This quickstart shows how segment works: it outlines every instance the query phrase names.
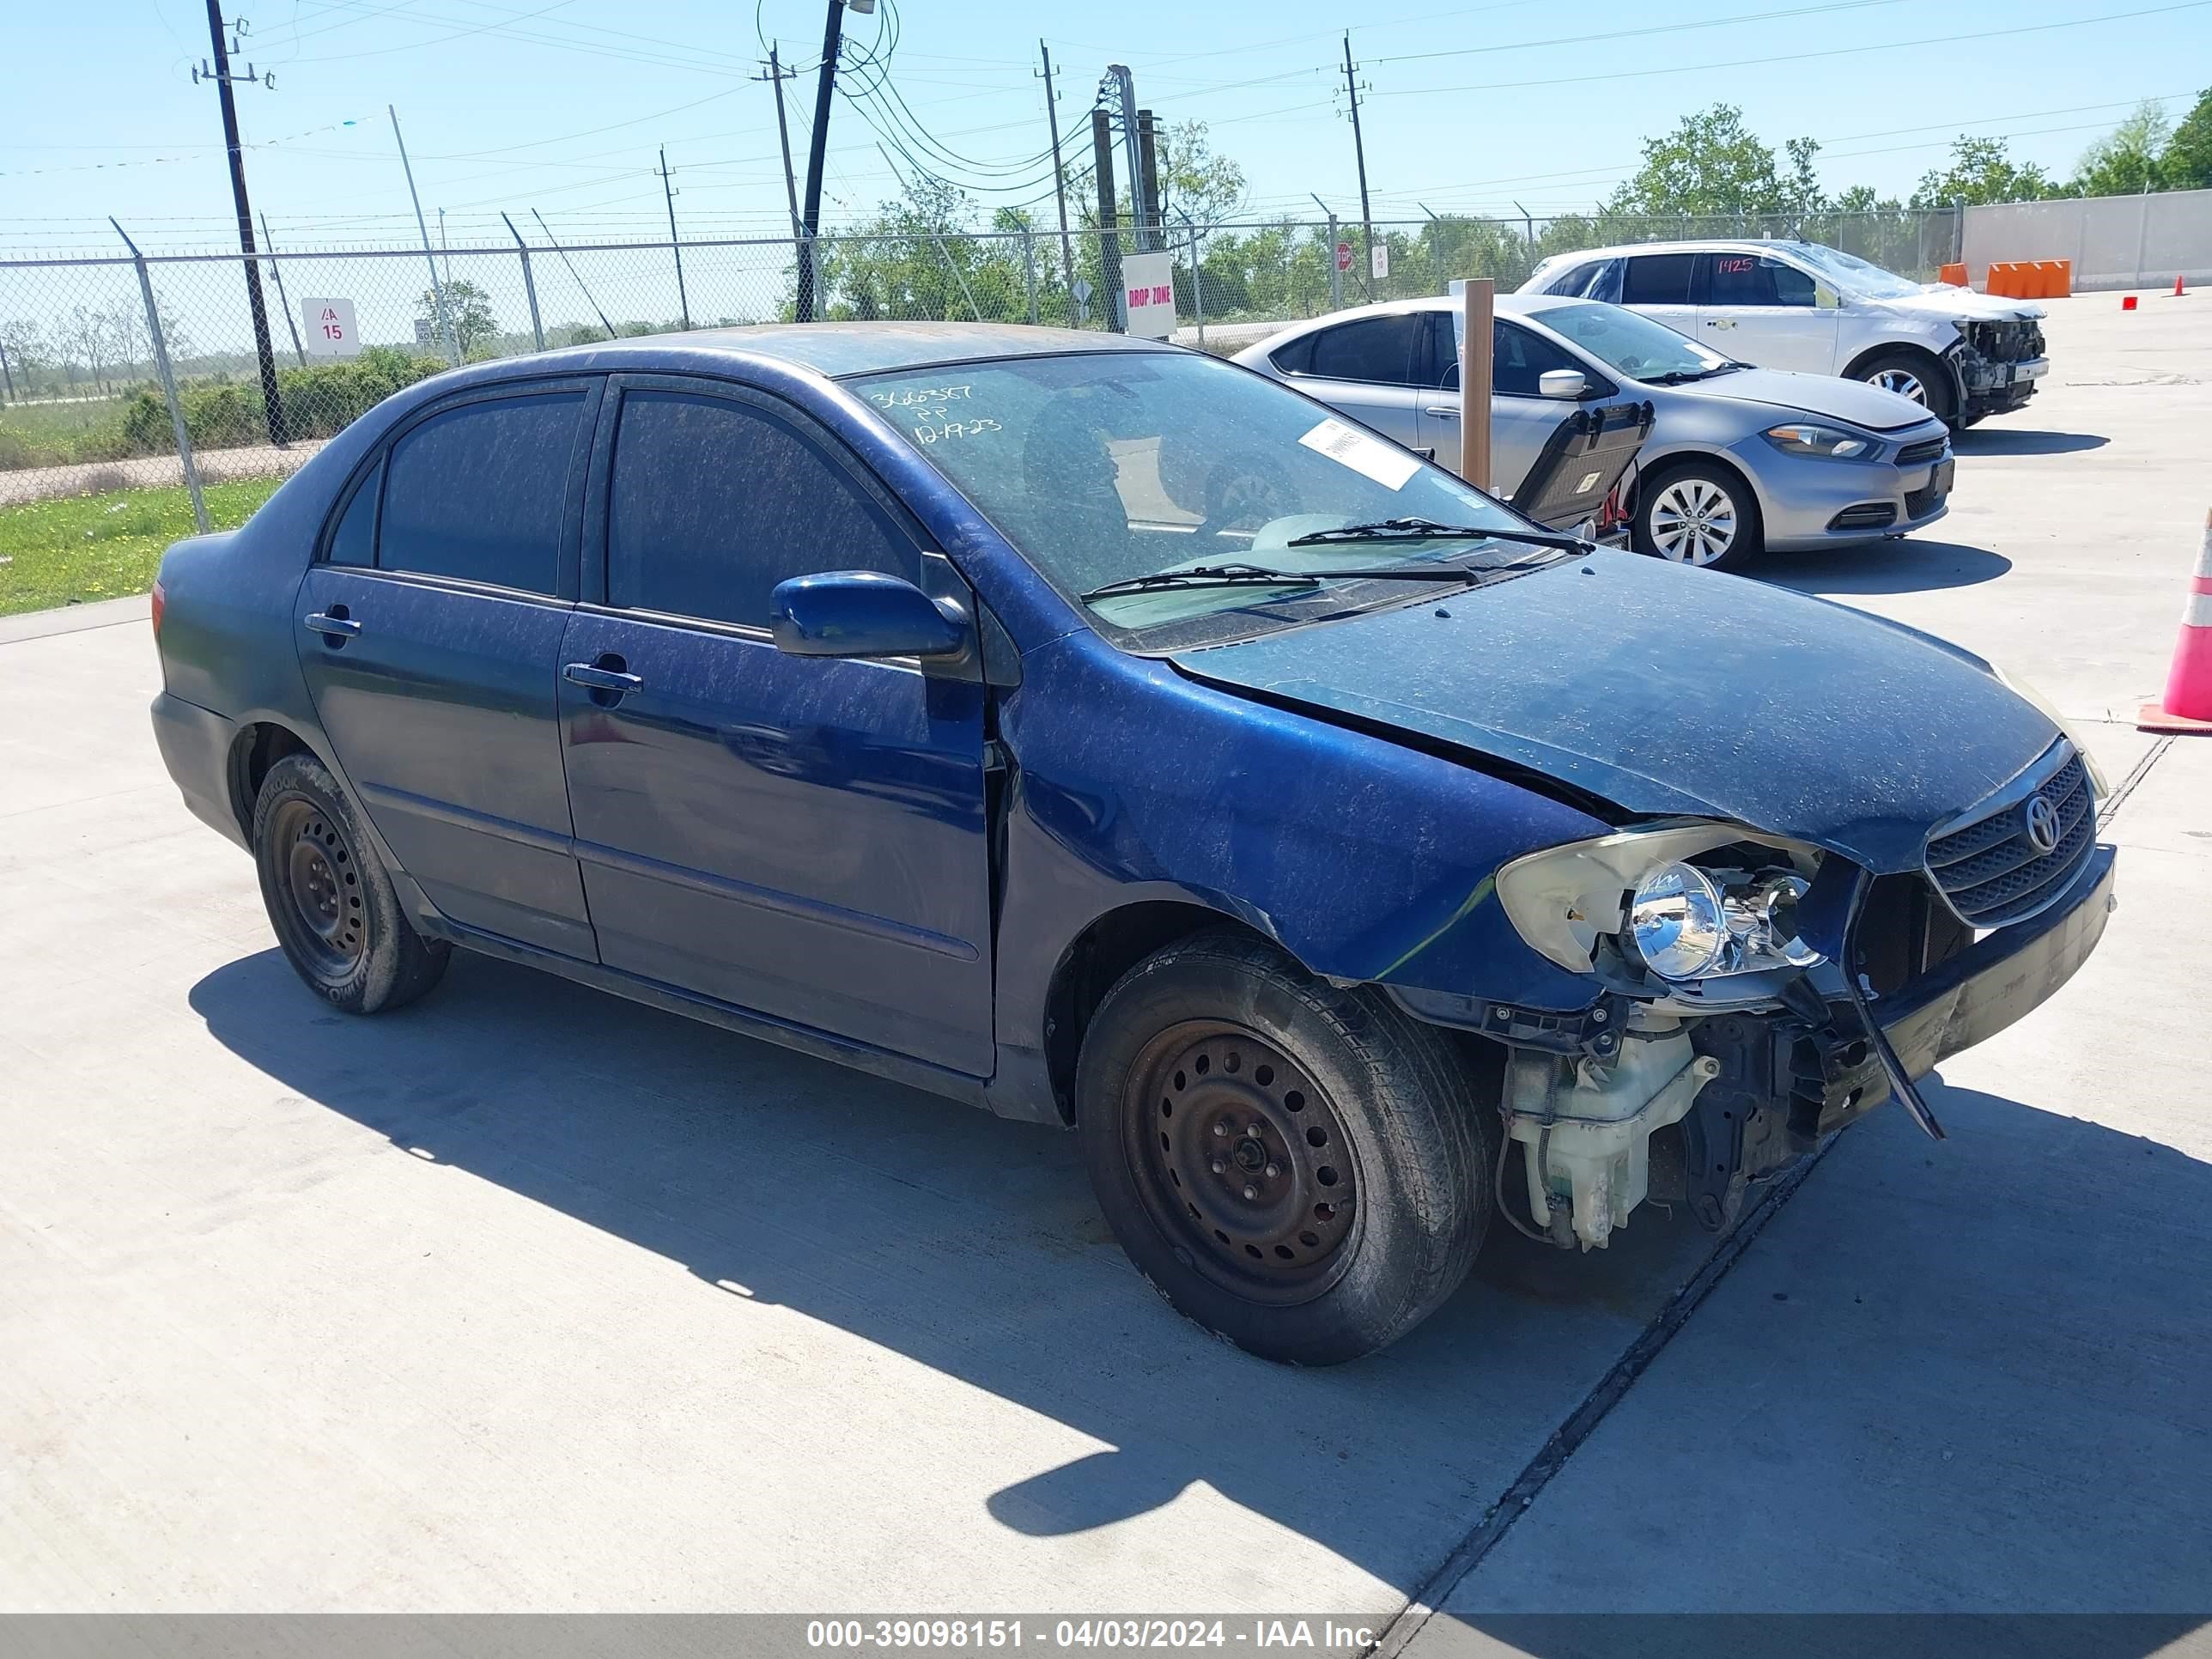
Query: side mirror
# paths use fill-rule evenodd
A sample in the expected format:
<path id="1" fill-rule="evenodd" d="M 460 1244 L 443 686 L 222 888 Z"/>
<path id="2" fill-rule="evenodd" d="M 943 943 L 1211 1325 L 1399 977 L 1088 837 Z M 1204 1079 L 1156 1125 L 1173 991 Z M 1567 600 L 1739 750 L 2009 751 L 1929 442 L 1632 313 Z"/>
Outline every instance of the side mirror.
<path id="1" fill-rule="evenodd" d="M 1539 395 L 1547 399 L 1579 400 L 1588 389 L 1588 380 L 1581 371 L 1571 369 L 1555 369 L 1540 373 L 1538 378 Z"/>
<path id="2" fill-rule="evenodd" d="M 872 571 L 848 569 L 793 578 L 777 584 L 772 594 L 771 626 L 776 649 L 794 655 L 859 659 L 956 657 L 966 649 L 969 635 L 967 620 L 902 578 Z"/>

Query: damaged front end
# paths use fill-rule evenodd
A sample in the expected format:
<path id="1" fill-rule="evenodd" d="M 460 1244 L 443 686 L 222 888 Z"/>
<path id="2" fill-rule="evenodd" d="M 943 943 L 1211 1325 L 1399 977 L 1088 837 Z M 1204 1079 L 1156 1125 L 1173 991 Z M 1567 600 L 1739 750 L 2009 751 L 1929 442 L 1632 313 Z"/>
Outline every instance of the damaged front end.
<path id="1" fill-rule="evenodd" d="M 2033 396 L 2050 368 L 2040 325 L 2031 319 L 2001 321 L 1970 321 L 1959 324 L 1961 339 L 1949 352 L 1949 362 L 1959 380 L 1961 414 L 1967 422 L 2022 407 Z"/>
<path id="2" fill-rule="evenodd" d="M 1535 1228 L 1561 1247 L 1601 1248 L 1640 1202 L 1684 1203 L 1707 1228 L 1728 1225 L 1753 1188 L 1815 1148 L 1823 1138 L 1895 1094 L 1933 1137 L 1943 1133 L 1913 1085 L 1943 1058 L 2002 1030 L 2059 988 L 2095 946 L 2112 903 L 2113 851 L 2094 840 L 2100 781 L 2063 737 L 2043 758 L 1990 799 L 1930 830 L 1919 869 L 1875 874 L 1839 854 L 1722 823 L 1676 821 L 1546 850 L 1502 868 L 1498 895 L 1518 932 L 1540 954 L 1600 981 L 1604 994 L 1583 1014 L 1564 1017 L 1484 1004 L 1471 1022 L 1507 1049 L 1501 1111 L 1509 1143 L 1498 1176 L 1518 1169 Z"/>

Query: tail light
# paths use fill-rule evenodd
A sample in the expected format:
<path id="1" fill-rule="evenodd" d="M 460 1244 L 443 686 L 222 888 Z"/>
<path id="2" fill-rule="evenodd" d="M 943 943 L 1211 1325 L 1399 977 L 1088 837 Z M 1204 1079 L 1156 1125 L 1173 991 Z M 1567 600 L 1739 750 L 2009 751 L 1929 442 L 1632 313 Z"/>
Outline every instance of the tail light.
<path id="1" fill-rule="evenodd" d="M 157 579 L 152 586 L 150 596 L 151 604 L 150 617 L 154 635 L 158 640 L 163 619 L 165 605 L 165 591 L 161 582 Z"/>

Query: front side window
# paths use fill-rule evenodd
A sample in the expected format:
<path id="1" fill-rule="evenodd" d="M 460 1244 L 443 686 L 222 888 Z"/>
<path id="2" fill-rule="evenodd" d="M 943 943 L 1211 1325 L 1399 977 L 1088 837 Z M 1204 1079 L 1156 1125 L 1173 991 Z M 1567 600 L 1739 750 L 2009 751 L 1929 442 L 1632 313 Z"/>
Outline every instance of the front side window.
<path id="1" fill-rule="evenodd" d="M 1541 395 L 1540 377 L 1546 372 L 1565 369 L 1582 373 L 1583 367 L 1556 344 L 1511 323 L 1498 320 L 1493 325 L 1493 391 L 1494 394 L 1534 398 Z"/>
<path id="2" fill-rule="evenodd" d="M 1427 557 L 1478 563 L 1546 556 L 1526 545 L 1474 540 L 1290 545 L 1312 532 L 1408 517 L 1459 526 L 1526 528 L 1525 521 L 1462 481 L 1279 384 L 1200 354 L 1113 351 L 1017 359 L 860 377 L 851 383 L 1071 601 L 1107 583 L 1193 566 L 1249 562 L 1273 568 L 1357 569 Z M 1413 601 L 1428 591 L 1417 583 L 1329 583 L 1299 589 L 1176 587 L 1096 599 L 1085 607 L 1112 636 L 1144 648 L 1164 648 L 1283 627 L 1370 603 Z"/>
<path id="3" fill-rule="evenodd" d="M 1729 361 L 1658 322 L 1619 307 L 1583 301 L 1550 306 L 1533 313 L 1532 319 L 1559 335 L 1624 377 L 1645 383 L 1677 383 L 1727 372 Z"/>
<path id="4" fill-rule="evenodd" d="M 388 457 L 376 561 L 380 568 L 489 584 L 541 594 L 556 592 L 570 465 L 586 398 L 581 391 L 486 398 L 441 411 L 410 429 L 394 443 Z"/>
<path id="5" fill-rule="evenodd" d="M 1686 253 L 1634 256 L 1625 261 L 1621 303 L 1626 305 L 1654 304 L 1686 305 L 1691 303 L 1691 284 L 1696 255 Z"/>
<path id="6" fill-rule="evenodd" d="M 1707 279 L 1708 303 L 1716 306 L 1739 306 L 1812 307 L 1815 302 L 1815 284 L 1811 276 L 1768 256 L 1731 252 L 1705 255 L 1708 261 Z"/>
<path id="7" fill-rule="evenodd" d="M 830 570 L 867 569 L 913 577 L 910 543 L 846 471 L 796 426 L 756 405 L 687 392 L 633 389 L 623 395 L 611 482 L 607 535 L 608 601 L 613 606 L 763 628 L 769 623 L 773 588 L 788 578 Z"/>
<path id="8" fill-rule="evenodd" d="M 1315 376 L 1381 385 L 1407 385 L 1412 382 L 1413 350 L 1419 333 L 1419 314 L 1409 312 L 1358 319 L 1323 331 L 1312 337 L 1313 350 L 1308 372 Z"/>

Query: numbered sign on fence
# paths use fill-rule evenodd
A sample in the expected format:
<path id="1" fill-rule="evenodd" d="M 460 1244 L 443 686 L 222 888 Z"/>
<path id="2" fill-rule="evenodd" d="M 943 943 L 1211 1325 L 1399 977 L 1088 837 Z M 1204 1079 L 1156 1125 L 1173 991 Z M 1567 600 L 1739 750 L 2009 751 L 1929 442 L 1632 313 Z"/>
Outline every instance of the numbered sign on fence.
<path id="1" fill-rule="evenodd" d="M 353 357 L 361 350 L 353 301 L 343 298 L 305 298 L 301 300 L 301 347 L 309 356 Z"/>

